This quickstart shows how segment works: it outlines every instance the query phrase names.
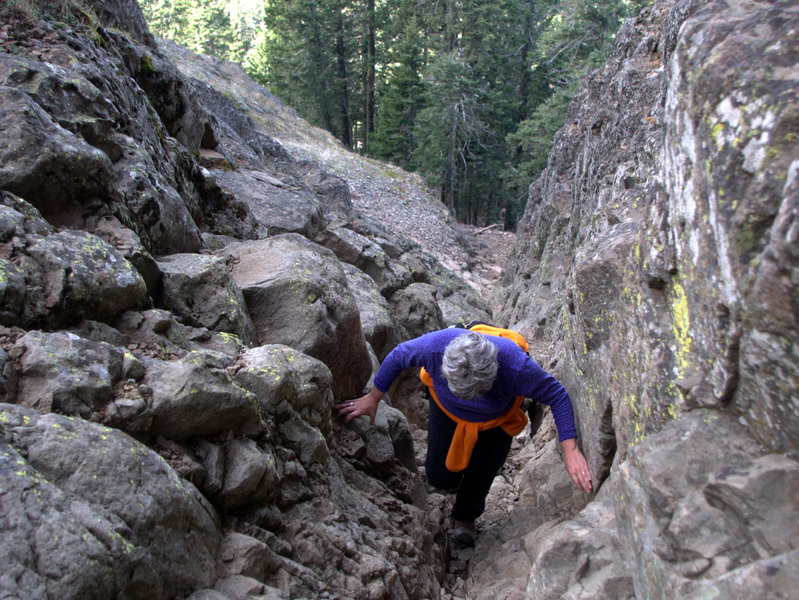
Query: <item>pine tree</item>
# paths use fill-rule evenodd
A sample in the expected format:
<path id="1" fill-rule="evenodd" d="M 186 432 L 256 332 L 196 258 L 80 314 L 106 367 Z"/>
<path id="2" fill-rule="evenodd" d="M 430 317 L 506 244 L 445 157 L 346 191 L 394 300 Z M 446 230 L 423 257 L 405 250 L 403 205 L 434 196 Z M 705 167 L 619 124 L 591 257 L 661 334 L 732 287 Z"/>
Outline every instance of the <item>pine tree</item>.
<path id="1" fill-rule="evenodd" d="M 421 77 L 422 55 L 421 33 L 418 18 L 414 15 L 407 23 L 402 36 L 397 43 L 392 66 L 388 70 L 387 80 L 380 93 L 374 133 L 369 148 L 370 155 L 386 160 L 410 170 L 415 170 L 417 165 L 413 158 L 416 145 L 414 126 L 417 115 L 422 107 L 424 88 Z"/>
<path id="2" fill-rule="evenodd" d="M 427 176 L 430 183 L 440 187 L 440 197 L 453 215 L 458 214 L 458 200 L 469 173 L 469 164 L 474 152 L 488 131 L 488 127 L 483 118 L 486 108 L 482 101 L 481 92 L 471 67 L 464 59 L 461 51 L 456 49 L 453 53 L 439 57 L 429 66 L 425 106 L 416 119 L 415 130 L 419 142 L 415 154 L 420 166 L 420 171 Z"/>
<path id="3" fill-rule="evenodd" d="M 189 47 L 199 53 L 222 59 L 232 58 L 237 52 L 236 35 L 232 26 L 225 0 L 204 0 L 195 6 L 191 13 L 189 26 L 193 33 L 193 38 Z"/>
<path id="4" fill-rule="evenodd" d="M 530 55 L 533 66 L 527 94 L 523 106 L 526 113 L 515 131 L 506 138 L 511 146 L 511 159 L 502 176 L 510 187 L 517 189 L 517 197 L 526 197 L 527 186 L 544 169 L 554 135 L 563 124 L 567 107 L 581 80 L 590 70 L 602 64 L 611 50 L 615 34 L 623 19 L 636 13 L 648 2 L 644 0 L 602 0 L 592 3 L 585 3 L 578 0 L 550 0 L 538 15 L 538 29 L 533 33 L 535 40 Z"/>

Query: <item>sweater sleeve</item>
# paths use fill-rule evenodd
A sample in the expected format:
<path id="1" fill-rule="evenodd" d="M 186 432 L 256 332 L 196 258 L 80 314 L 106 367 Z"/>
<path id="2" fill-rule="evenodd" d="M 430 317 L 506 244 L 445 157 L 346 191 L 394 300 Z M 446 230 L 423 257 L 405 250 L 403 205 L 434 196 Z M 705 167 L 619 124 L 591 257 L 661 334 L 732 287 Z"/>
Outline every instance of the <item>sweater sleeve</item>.
<path id="1" fill-rule="evenodd" d="M 532 359 L 527 356 L 524 361 L 516 382 L 517 388 L 524 390 L 520 395 L 531 398 L 537 402 L 550 406 L 557 427 L 559 441 L 577 437 L 572 402 L 568 393 L 557 379 L 545 371 Z"/>
<path id="2" fill-rule="evenodd" d="M 404 369 L 416 366 L 425 366 L 425 362 L 430 350 L 430 341 L 424 336 L 400 344 L 392 350 L 384 360 L 374 379 L 374 385 L 379 391 L 386 393 L 394 381 Z"/>

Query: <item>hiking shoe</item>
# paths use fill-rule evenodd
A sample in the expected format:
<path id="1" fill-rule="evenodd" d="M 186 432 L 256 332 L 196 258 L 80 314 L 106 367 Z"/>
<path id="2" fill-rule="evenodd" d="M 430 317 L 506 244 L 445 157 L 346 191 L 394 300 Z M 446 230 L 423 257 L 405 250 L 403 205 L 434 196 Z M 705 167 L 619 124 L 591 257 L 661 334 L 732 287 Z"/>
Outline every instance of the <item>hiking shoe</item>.
<path id="1" fill-rule="evenodd" d="M 453 539 L 463 546 L 473 547 L 477 538 L 477 531 L 474 522 L 469 522 L 455 521 L 455 526 L 453 530 Z"/>

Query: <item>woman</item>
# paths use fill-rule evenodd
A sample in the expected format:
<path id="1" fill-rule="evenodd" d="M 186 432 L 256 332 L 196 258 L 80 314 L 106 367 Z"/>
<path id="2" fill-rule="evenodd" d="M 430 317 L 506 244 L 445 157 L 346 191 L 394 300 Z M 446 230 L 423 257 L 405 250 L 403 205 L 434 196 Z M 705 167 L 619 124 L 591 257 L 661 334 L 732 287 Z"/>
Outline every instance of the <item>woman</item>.
<path id="1" fill-rule="evenodd" d="M 452 510 L 456 539 L 464 545 L 473 545 L 476 537 L 475 520 L 485 510 L 485 500 L 493 480 L 507 458 L 513 436 L 521 432 L 526 424 L 526 417 L 520 407 L 522 398 L 527 397 L 551 407 L 562 446 L 566 470 L 576 486 L 585 493 L 592 490 L 591 477 L 584 457 L 577 445 L 571 399 L 561 384 L 531 359 L 520 345 L 524 338 L 505 330 L 484 326 L 483 331 L 504 332 L 518 336 L 521 342 L 498 335 L 490 335 L 460 328 L 450 328 L 429 333 L 399 345 L 387 356 L 375 377 L 373 389 L 362 398 L 336 405 L 339 416 L 346 416 L 347 423 L 357 416 L 368 415 L 374 425 L 379 402 L 402 371 L 410 367 L 422 367 L 421 377 L 431 391 L 426 474 L 431 486 L 457 493 Z"/>

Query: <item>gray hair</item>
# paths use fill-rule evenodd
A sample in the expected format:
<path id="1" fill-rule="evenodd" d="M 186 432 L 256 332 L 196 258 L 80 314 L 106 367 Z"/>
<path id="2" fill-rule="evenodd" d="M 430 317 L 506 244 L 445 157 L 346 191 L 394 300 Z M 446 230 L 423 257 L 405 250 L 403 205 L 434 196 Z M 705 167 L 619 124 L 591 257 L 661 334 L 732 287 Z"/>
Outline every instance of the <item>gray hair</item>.
<path id="1" fill-rule="evenodd" d="M 472 332 L 454 338 L 447 346 L 444 352 L 442 366 L 442 374 L 446 379 L 453 394 L 465 400 L 471 400 L 482 393 L 490 389 L 496 377 L 498 366 L 497 360 L 498 348 L 484 336 L 477 333 Z"/>

